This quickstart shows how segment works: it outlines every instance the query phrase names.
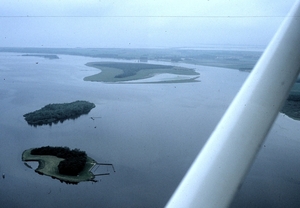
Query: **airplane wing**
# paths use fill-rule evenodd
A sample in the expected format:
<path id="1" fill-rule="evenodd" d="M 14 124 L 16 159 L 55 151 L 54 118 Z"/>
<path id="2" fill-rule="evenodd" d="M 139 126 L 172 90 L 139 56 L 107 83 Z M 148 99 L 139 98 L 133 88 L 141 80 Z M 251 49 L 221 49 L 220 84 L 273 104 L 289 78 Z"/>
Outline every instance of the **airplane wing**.
<path id="1" fill-rule="evenodd" d="M 272 125 L 284 103 L 292 86 L 300 71 L 300 1 L 297 1 L 279 29 L 231 104 L 207 142 L 195 160 L 168 203 L 166 207 L 203 207 L 207 208 L 215 207 L 217 208 L 229 206 L 236 192 L 240 187 L 262 144 Z"/>

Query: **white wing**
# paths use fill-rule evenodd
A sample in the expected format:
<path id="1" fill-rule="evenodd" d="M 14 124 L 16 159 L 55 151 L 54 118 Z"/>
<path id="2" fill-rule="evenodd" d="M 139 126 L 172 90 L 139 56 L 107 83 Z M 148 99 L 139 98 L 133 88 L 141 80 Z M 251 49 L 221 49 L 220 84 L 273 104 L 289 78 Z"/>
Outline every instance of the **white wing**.
<path id="1" fill-rule="evenodd" d="M 279 112 L 300 70 L 300 2 L 298 0 L 274 37 L 244 84 L 200 153 L 168 203 L 166 207 L 201 207 L 206 208 L 215 207 L 217 208 L 229 206 L 231 201 L 242 182 L 263 142 Z"/>

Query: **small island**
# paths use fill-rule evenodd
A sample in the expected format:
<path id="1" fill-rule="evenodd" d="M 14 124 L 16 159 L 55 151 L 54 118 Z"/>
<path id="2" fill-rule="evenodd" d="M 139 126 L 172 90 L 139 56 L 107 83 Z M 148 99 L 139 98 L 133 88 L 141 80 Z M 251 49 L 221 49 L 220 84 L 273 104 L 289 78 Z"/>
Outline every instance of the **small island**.
<path id="1" fill-rule="evenodd" d="M 63 122 L 66 120 L 71 119 L 75 119 L 79 117 L 84 114 L 88 114 L 89 113 L 91 109 L 95 107 L 95 105 L 96 104 L 85 101 L 74 101 L 76 102 L 57 104 L 49 104 L 38 110 L 23 115 L 28 124 L 31 125 L 35 126 L 42 125 L 51 125 L 54 123 Z"/>
<path id="2" fill-rule="evenodd" d="M 55 147 L 45 146 L 38 148 L 32 148 L 24 151 L 22 155 L 22 161 L 38 161 L 39 165 L 35 172 L 44 175 L 50 176 L 54 179 L 57 179 L 68 184 L 77 184 L 83 181 L 92 181 L 97 182 L 94 180 L 95 176 L 91 171 L 95 165 L 111 165 L 113 168 L 112 164 L 108 164 L 98 163 L 87 155 L 84 151 L 77 149 L 72 150 L 67 147 Z M 99 175 L 109 175 L 109 172 L 104 174 L 96 174 Z"/>
<path id="3" fill-rule="evenodd" d="M 36 57 L 40 57 L 48 59 L 58 59 L 60 58 L 56 55 L 50 54 L 24 54 L 21 56 L 27 56 Z"/>

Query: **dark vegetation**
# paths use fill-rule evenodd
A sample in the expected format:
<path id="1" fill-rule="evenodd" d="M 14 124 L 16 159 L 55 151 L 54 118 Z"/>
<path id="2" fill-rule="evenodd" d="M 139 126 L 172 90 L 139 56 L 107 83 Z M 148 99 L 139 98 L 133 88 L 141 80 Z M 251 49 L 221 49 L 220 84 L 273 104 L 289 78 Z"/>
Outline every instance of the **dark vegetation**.
<path id="1" fill-rule="evenodd" d="M 40 57 L 48 59 L 58 59 L 60 58 L 56 55 L 48 54 L 50 55 L 46 54 L 48 55 L 44 54 L 46 55 L 34 54 L 25 54 L 21 56 L 27 56 Z"/>
<path id="2" fill-rule="evenodd" d="M 49 155 L 54 156 L 65 159 L 59 163 L 58 168 L 60 174 L 75 176 L 79 174 L 84 168 L 87 160 L 87 154 L 83 151 L 81 151 L 78 149 L 71 150 L 67 147 L 57 147 L 43 146 L 45 147 L 36 148 L 31 150 L 31 154 L 34 155 Z"/>
<path id="3" fill-rule="evenodd" d="M 288 116 L 294 119 L 299 120 L 300 120 L 300 95 L 295 93 L 291 93 L 288 97 L 281 111 L 282 112 Z"/>
<path id="4" fill-rule="evenodd" d="M 298 78 L 293 86 L 285 103 L 282 109 L 281 108 L 281 112 L 294 119 L 299 120 L 300 120 L 300 79 Z"/>
<path id="5" fill-rule="evenodd" d="M 35 125 L 33 126 L 42 125 L 52 125 L 52 123 L 57 123 L 60 121 L 61 123 L 66 120 L 69 119 L 75 119 L 84 114 L 88 114 L 89 113 L 91 109 L 95 107 L 95 104 L 85 101 L 76 101 L 71 103 L 55 104 L 49 104 L 40 109 L 33 112 L 28 113 L 24 115 L 25 119 L 29 125 Z"/>
<path id="6" fill-rule="evenodd" d="M 123 78 L 135 75 L 138 71 L 142 70 L 153 69 L 169 69 L 174 68 L 173 66 L 163 65 L 152 64 L 138 63 L 122 63 L 114 62 L 111 62 L 107 63 L 97 63 L 93 65 L 96 67 L 107 67 L 120 69 L 123 71 L 122 74 L 119 74 L 114 77 L 117 78 Z"/>

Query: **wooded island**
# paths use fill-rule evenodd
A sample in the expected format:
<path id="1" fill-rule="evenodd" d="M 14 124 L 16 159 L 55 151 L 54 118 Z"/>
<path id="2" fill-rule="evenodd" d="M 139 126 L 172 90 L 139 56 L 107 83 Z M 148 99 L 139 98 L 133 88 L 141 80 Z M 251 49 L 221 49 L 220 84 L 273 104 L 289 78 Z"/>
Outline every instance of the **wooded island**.
<path id="1" fill-rule="evenodd" d="M 35 126 L 40 125 L 52 125 L 52 123 L 56 123 L 61 122 L 61 123 L 68 119 L 75 119 L 79 117 L 84 114 L 88 114 L 89 113 L 91 109 L 95 107 L 95 105 L 96 104 L 85 101 L 74 101 L 76 102 L 57 104 L 49 104 L 38 110 L 23 115 L 28 124 L 31 125 Z"/>
<path id="2" fill-rule="evenodd" d="M 92 181 L 95 177 L 93 173 L 90 171 L 96 163 L 92 158 L 88 157 L 86 153 L 77 149 L 72 150 L 67 147 L 56 147 L 44 146 L 44 147 L 29 149 L 24 151 L 22 155 L 22 161 L 39 161 L 39 166 L 35 171 L 40 174 L 44 174 L 60 180 L 62 182 L 76 184 L 82 181 Z"/>

